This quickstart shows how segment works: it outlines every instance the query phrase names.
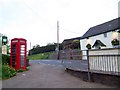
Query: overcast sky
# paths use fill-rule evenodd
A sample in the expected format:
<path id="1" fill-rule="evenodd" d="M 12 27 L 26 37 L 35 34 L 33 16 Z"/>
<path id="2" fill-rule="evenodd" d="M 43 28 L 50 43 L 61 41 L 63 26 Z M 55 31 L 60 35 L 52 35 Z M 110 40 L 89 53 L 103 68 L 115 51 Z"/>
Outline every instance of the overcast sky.
<path id="1" fill-rule="evenodd" d="M 57 21 L 59 21 L 60 43 L 65 39 L 73 38 L 82 36 L 89 28 L 102 23 L 109 21 L 118 17 L 118 4 L 119 0 L 0 0 L 0 33 L 7 35 L 10 39 L 15 38 L 23 38 L 27 39 L 28 43 L 28 50 L 29 48 L 29 44 L 31 41 L 32 46 L 38 44 L 41 46 L 43 46 L 49 43 L 57 42 Z"/>

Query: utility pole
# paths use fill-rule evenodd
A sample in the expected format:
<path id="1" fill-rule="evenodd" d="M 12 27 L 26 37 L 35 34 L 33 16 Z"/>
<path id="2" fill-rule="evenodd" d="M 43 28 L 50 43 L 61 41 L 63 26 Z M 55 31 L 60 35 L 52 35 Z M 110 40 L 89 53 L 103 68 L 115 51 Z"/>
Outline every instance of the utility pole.
<path id="1" fill-rule="evenodd" d="M 59 61 L 59 21 L 57 21 L 57 58 Z"/>
<path id="2" fill-rule="evenodd" d="M 30 52 L 29 53 L 31 57 L 31 41 L 30 43 Z"/>

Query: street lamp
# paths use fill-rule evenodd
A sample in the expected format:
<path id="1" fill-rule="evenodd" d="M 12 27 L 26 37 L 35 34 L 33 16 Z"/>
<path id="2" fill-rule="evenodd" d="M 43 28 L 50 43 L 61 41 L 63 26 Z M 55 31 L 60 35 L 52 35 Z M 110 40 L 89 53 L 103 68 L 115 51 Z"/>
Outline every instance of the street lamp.
<path id="1" fill-rule="evenodd" d="M 6 45 L 8 42 L 7 36 L 2 36 L 2 45 Z"/>

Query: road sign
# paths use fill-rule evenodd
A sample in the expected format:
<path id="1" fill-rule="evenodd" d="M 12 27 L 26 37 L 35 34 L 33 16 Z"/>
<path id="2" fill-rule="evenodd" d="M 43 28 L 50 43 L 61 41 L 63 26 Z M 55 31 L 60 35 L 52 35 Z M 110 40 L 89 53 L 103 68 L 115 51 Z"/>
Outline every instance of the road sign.
<path id="1" fill-rule="evenodd" d="M 7 54 L 7 47 L 8 46 L 4 45 L 2 47 L 2 54 Z"/>

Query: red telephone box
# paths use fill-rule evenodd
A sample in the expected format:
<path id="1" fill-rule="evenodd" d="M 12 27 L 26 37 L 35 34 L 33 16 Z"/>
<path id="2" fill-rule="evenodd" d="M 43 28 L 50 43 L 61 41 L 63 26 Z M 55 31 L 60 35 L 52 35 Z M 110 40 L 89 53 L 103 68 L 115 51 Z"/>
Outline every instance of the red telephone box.
<path id="1" fill-rule="evenodd" d="M 11 40 L 11 47 L 10 60 L 10 66 L 16 69 L 17 70 L 21 69 L 26 70 L 26 56 L 27 50 L 26 52 L 27 41 L 25 39 L 21 38 L 15 38 Z"/>

